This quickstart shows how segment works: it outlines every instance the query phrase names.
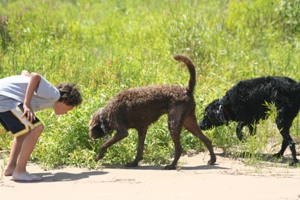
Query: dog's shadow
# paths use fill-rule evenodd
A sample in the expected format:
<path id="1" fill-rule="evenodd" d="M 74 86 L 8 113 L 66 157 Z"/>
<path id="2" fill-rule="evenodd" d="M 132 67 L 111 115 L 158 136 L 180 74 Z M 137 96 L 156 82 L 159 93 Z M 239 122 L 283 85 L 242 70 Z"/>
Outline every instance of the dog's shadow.
<path id="1" fill-rule="evenodd" d="M 227 170 L 231 168 L 223 167 L 222 167 L 217 164 L 213 164 L 215 165 L 209 165 L 193 166 L 182 166 L 178 169 L 183 170 Z"/>
<path id="2" fill-rule="evenodd" d="M 230 168 L 223 167 L 216 163 L 212 165 L 207 164 L 192 166 L 186 166 L 186 163 L 182 163 L 179 161 L 177 165 L 177 168 L 172 170 L 165 169 L 165 166 L 167 165 L 157 165 L 145 164 L 141 163 L 141 164 L 135 167 L 127 167 L 124 165 L 114 165 L 102 163 L 103 168 L 114 169 L 135 170 L 159 170 L 168 171 L 179 170 L 177 171 L 184 170 L 223 170 L 221 169 L 225 170 Z M 225 154 L 223 153 L 216 153 L 217 156 L 225 156 Z"/>
<path id="3" fill-rule="evenodd" d="M 144 165 L 135 167 L 126 167 L 123 165 L 103 165 L 104 169 L 103 171 L 90 171 L 78 173 L 61 172 L 55 173 L 48 172 L 36 173 L 33 174 L 43 177 L 43 181 L 33 182 L 29 182 L 17 181 L 21 183 L 26 183 L 55 182 L 75 181 L 79 180 L 86 179 L 92 176 L 96 176 L 103 175 L 107 174 L 109 172 L 105 172 L 105 169 L 112 169 L 133 170 L 154 170 L 171 171 L 169 170 L 165 170 L 164 167 L 165 166 L 157 165 L 152 166 L 148 165 Z M 191 166 L 180 166 L 176 169 L 177 171 L 184 170 L 210 170 L 225 169 L 229 169 L 227 168 L 218 166 L 217 164 L 213 165 L 209 165 Z"/>
<path id="4" fill-rule="evenodd" d="M 218 164 L 211 165 L 207 165 L 189 166 L 184 166 L 184 164 L 178 164 L 177 168 L 173 170 L 168 170 L 164 168 L 166 166 L 162 165 L 143 165 L 145 164 L 134 167 L 126 167 L 123 165 L 104 165 L 103 164 L 104 168 L 111 169 L 115 169 L 134 170 L 148 170 L 150 171 L 155 170 L 160 171 L 158 170 L 165 171 L 171 171 L 178 170 L 176 171 L 185 170 L 219 170 L 221 169 L 226 170 L 230 168 L 228 168 L 219 166 Z"/>
<path id="5" fill-rule="evenodd" d="M 289 155 L 285 155 L 280 158 L 278 158 L 274 157 L 274 154 L 260 153 L 253 153 L 247 152 L 243 151 L 245 152 L 236 152 L 233 156 L 233 154 L 228 155 L 224 155 L 224 157 L 230 157 L 233 159 L 255 159 L 258 161 L 269 163 L 287 164 L 291 161 L 289 160 L 291 160 Z"/>

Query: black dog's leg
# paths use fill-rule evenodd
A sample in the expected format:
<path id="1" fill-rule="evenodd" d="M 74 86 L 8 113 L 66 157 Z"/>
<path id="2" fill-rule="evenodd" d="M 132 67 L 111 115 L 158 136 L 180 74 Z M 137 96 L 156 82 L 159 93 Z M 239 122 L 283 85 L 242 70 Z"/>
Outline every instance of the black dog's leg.
<path id="1" fill-rule="evenodd" d="M 142 130 L 138 130 L 138 144 L 137 153 L 135 158 L 134 161 L 130 162 L 125 165 L 127 167 L 134 167 L 138 166 L 139 161 L 142 160 L 143 156 L 144 144 L 146 136 L 147 130 L 148 129 L 144 129 Z"/>
<path id="2" fill-rule="evenodd" d="M 278 128 L 283 138 L 281 149 L 278 153 L 273 156 L 278 157 L 284 156 L 283 155 L 288 145 L 290 148 L 290 150 L 292 154 L 292 160 L 290 164 L 290 166 L 294 165 L 294 164 L 298 163 L 298 158 L 297 160 L 296 154 L 295 143 L 290 135 L 289 130 L 293 120 L 297 113 L 297 112 L 295 113 L 293 117 L 291 117 L 291 113 L 293 112 L 290 112 L 289 118 L 281 114 L 283 113 L 279 112 L 277 117 L 276 122 Z M 287 119 L 291 119 L 292 120 L 287 120 Z"/>
<path id="3" fill-rule="evenodd" d="M 103 144 L 100 150 L 100 152 L 96 158 L 95 161 L 98 161 L 103 158 L 107 150 L 107 148 L 111 146 L 117 142 L 128 136 L 128 134 L 127 130 L 123 130 L 125 131 L 120 132 L 122 131 L 117 131 L 117 133 L 109 140 Z"/>
<path id="4" fill-rule="evenodd" d="M 292 139 L 288 141 L 287 140 L 283 140 L 282 144 L 281 149 L 278 153 L 274 154 L 273 157 L 280 158 L 282 157 L 287 147 L 289 146 L 290 150 L 292 154 L 292 160 L 289 165 L 292 166 L 297 163 L 298 163 L 298 160 L 296 156 L 295 142 Z"/>
<path id="5" fill-rule="evenodd" d="M 285 140 L 283 140 L 282 143 L 281 148 L 279 152 L 273 155 L 273 157 L 277 158 L 281 158 L 283 155 L 287 147 L 289 142 Z"/>
<path id="6" fill-rule="evenodd" d="M 255 124 L 253 123 L 247 124 L 249 123 L 243 122 L 238 122 L 238 124 L 236 128 L 236 133 L 239 140 L 242 141 L 243 139 L 243 134 L 242 130 L 244 126 L 248 126 L 250 135 L 254 135 L 255 133 Z"/>
<path id="7" fill-rule="evenodd" d="M 242 131 L 243 127 L 247 124 L 244 122 L 238 122 L 238 124 L 236 128 L 236 133 L 239 140 L 242 141 L 243 139 L 243 135 Z"/>
<path id="8" fill-rule="evenodd" d="M 252 136 L 256 134 L 256 123 L 252 122 L 254 123 L 252 123 L 249 125 L 248 126 L 251 137 Z"/>
<path id="9" fill-rule="evenodd" d="M 293 165 L 298 163 L 298 160 L 296 156 L 295 142 L 292 140 L 289 142 L 289 146 L 292 153 L 292 160 L 290 164 L 290 166 L 294 166 Z"/>

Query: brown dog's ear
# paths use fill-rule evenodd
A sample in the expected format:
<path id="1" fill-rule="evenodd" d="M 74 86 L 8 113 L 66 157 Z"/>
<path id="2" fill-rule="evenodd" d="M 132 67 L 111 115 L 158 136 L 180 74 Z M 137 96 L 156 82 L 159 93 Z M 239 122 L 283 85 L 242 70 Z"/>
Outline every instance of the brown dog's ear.
<path id="1" fill-rule="evenodd" d="M 89 136 L 91 137 L 89 138 L 96 139 L 106 136 L 105 135 L 105 134 L 100 126 L 98 124 L 96 125 L 95 126 L 91 128 Z"/>
<path id="2" fill-rule="evenodd" d="M 98 115 L 94 114 L 92 115 L 91 116 L 89 123 L 90 129 L 91 129 L 98 125 L 99 121 L 98 123 Z"/>

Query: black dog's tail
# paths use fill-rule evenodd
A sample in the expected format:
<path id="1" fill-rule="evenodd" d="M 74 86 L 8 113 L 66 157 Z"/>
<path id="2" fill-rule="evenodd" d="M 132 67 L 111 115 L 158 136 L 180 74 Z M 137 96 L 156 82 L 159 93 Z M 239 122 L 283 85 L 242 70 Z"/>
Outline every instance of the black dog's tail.
<path id="1" fill-rule="evenodd" d="M 196 82 L 196 74 L 195 67 L 191 60 L 187 57 L 181 55 L 177 55 L 173 57 L 175 58 L 174 59 L 178 61 L 184 62 L 188 68 L 190 74 L 190 78 L 188 86 L 188 92 L 189 94 L 193 94 L 195 88 Z"/>

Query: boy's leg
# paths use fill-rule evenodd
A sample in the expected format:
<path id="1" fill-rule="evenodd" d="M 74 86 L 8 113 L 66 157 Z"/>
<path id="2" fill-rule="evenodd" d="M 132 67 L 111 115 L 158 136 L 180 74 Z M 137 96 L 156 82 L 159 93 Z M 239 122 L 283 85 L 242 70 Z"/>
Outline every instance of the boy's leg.
<path id="1" fill-rule="evenodd" d="M 36 144 L 38 139 L 42 132 L 45 126 L 41 125 L 32 130 L 30 133 L 26 134 L 19 152 L 19 158 L 16 165 L 15 169 L 12 175 L 12 179 L 14 180 L 21 181 L 37 181 L 42 180 L 42 177 L 34 175 L 29 174 L 26 170 L 26 166 L 29 158 Z"/>
<path id="2" fill-rule="evenodd" d="M 17 137 L 14 137 L 14 140 L 11 149 L 9 159 L 7 163 L 6 167 L 4 171 L 4 175 L 7 176 L 11 176 L 13 173 L 16 167 L 16 165 L 21 148 L 24 140 L 27 135 L 28 134 Z"/>
<path id="3" fill-rule="evenodd" d="M 29 158 L 36 144 L 36 143 L 44 128 L 43 124 L 37 118 L 32 122 L 23 117 L 23 107 L 21 103 L 17 108 L 11 110 L 0 114 L 0 121 L 1 123 L 7 131 L 11 131 L 15 136 L 13 144 L 11 150 L 10 156 L 6 167 L 4 173 L 7 176 L 12 175 L 14 180 L 24 181 L 28 181 L 41 180 L 42 178 L 37 176 L 31 175 L 26 172 L 26 165 Z"/>

